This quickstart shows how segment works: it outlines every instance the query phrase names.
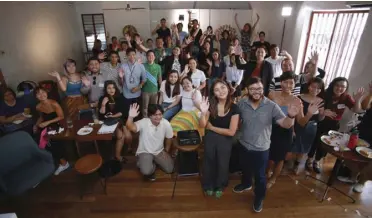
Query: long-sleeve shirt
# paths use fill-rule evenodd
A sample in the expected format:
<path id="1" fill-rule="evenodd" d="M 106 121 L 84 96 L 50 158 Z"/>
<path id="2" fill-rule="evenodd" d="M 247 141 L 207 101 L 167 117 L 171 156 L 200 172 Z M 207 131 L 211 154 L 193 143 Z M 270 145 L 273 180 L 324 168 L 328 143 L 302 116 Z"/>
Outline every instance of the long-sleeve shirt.
<path id="1" fill-rule="evenodd" d="M 143 65 L 136 62 L 133 64 L 129 63 L 122 64 L 121 67 L 124 71 L 124 76 L 123 93 L 124 97 L 128 99 L 138 98 L 141 94 L 141 90 L 138 91 L 134 93 L 130 92 L 133 88 L 138 87 L 141 82 L 145 83 L 146 81 L 146 77 L 147 77 L 145 68 Z"/>
<path id="2" fill-rule="evenodd" d="M 241 82 L 243 78 L 244 70 L 240 70 L 235 66 L 227 66 L 226 69 L 226 81 L 230 83 L 235 82 L 236 85 L 240 85 Z"/>

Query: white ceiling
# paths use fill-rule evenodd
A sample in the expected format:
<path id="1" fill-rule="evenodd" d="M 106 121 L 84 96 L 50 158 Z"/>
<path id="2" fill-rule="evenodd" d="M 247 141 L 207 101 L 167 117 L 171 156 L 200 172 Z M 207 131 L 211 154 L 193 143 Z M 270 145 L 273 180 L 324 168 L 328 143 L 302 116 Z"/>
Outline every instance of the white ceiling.
<path id="1" fill-rule="evenodd" d="M 150 1 L 150 9 L 154 10 L 173 9 L 187 9 L 185 8 L 194 9 L 252 9 L 251 6 L 250 2 L 246 1 Z"/>

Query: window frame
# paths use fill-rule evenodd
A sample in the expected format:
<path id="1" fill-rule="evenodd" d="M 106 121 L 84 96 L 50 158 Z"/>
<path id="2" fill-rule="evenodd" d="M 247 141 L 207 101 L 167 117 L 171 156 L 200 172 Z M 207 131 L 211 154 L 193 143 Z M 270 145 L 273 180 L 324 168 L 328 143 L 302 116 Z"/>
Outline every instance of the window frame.
<path id="1" fill-rule="evenodd" d="M 84 16 L 88 16 L 88 15 L 92 17 L 93 26 L 94 34 L 93 32 L 95 40 L 97 39 L 96 22 L 95 24 L 94 16 L 96 15 L 100 15 L 102 16 L 104 32 L 106 45 L 107 47 L 107 40 L 106 31 L 104 15 L 103 13 L 94 13 L 92 14 L 81 14 L 81 17 L 83 26 L 84 38 L 86 47 L 86 51 L 88 52 L 92 52 L 92 51 L 88 49 L 87 34 L 86 36 L 85 30 L 86 24 L 84 22 Z"/>

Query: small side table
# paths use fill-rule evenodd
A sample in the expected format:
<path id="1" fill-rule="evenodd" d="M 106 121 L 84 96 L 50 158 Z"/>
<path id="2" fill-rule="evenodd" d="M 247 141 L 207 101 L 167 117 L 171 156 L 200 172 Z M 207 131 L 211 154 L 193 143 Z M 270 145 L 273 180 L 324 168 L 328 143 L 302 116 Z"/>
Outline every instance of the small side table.
<path id="1" fill-rule="evenodd" d="M 176 186 L 177 181 L 179 176 L 183 176 L 179 174 L 179 170 L 181 167 L 182 163 L 181 158 L 182 154 L 193 152 L 195 152 L 197 153 L 199 148 L 201 145 L 202 144 L 192 145 L 184 145 L 180 146 L 177 138 L 174 138 L 173 141 L 173 145 L 178 151 L 177 157 L 176 158 L 175 171 L 174 171 L 176 175 L 173 188 L 172 199 L 174 198 Z M 196 160 L 193 160 L 197 162 L 198 172 L 199 178 L 201 184 L 201 175 L 198 157 L 198 153 L 196 156 Z M 204 196 L 204 192 L 202 188 L 202 190 Z"/>
<path id="2" fill-rule="evenodd" d="M 85 192 L 89 182 L 92 187 L 92 191 L 91 194 L 94 190 L 94 186 L 95 182 L 91 182 L 94 180 L 90 177 L 99 177 L 98 172 L 97 174 L 98 169 L 102 166 L 103 162 L 103 160 L 101 156 L 97 154 L 89 154 L 84 156 L 79 159 L 78 160 L 75 165 L 75 170 L 79 173 L 80 181 L 80 198 L 82 199 L 84 194 L 89 194 Z M 105 194 L 107 194 L 106 189 L 106 182 L 105 178 L 103 181 L 100 177 L 100 183 L 103 189 Z"/>

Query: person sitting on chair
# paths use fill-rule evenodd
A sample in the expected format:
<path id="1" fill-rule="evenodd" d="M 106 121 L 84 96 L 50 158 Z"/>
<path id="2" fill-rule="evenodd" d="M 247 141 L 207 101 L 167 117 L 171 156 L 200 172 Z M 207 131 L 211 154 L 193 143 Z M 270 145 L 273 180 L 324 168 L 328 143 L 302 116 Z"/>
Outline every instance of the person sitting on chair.
<path id="1" fill-rule="evenodd" d="M 125 126 L 131 131 L 136 133 L 139 132 L 139 145 L 136 153 L 137 159 L 137 165 L 145 178 L 155 182 L 155 166 L 154 162 L 160 166 L 166 173 L 172 173 L 174 168 L 173 160 L 169 154 L 173 136 L 173 131 L 169 121 L 163 118 L 163 110 L 161 105 L 150 104 L 148 107 L 148 118 L 144 118 L 134 123 L 133 119 L 139 115 L 139 105 L 135 103 L 130 106 L 129 115 Z M 164 138 L 166 139 L 164 148 Z"/>

